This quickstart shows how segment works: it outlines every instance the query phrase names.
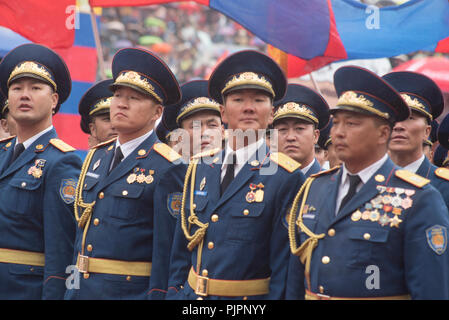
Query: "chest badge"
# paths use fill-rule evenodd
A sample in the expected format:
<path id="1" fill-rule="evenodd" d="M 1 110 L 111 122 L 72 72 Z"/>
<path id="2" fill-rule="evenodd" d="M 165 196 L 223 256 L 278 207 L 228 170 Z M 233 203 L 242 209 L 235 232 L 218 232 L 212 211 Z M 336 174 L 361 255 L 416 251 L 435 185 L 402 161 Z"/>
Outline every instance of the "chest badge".
<path id="1" fill-rule="evenodd" d="M 30 167 L 28 170 L 28 174 L 33 176 L 33 177 L 37 179 L 41 177 L 43 173 L 42 167 L 43 168 L 46 162 L 46 160 L 44 159 L 37 159 L 35 162 L 34 166 Z"/>
<path id="2" fill-rule="evenodd" d="M 154 180 L 153 173 L 154 175 L 154 170 L 148 170 L 149 176 L 148 174 L 145 178 L 145 183 L 147 184 L 151 184 Z"/>

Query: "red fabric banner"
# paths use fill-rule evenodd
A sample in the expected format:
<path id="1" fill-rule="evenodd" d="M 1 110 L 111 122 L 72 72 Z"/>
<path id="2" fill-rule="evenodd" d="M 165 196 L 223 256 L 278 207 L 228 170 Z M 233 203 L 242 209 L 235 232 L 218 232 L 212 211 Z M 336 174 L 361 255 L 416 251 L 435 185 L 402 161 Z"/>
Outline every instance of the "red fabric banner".
<path id="1" fill-rule="evenodd" d="M 34 0 L 22 0 L 18 1 L 4 0 L 0 0 L 0 25 L 10 29 L 14 31 L 33 42 L 45 45 L 53 49 L 58 48 L 67 48 L 73 46 L 77 18 L 76 5 L 76 0 L 42 0 L 38 1 Z"/>

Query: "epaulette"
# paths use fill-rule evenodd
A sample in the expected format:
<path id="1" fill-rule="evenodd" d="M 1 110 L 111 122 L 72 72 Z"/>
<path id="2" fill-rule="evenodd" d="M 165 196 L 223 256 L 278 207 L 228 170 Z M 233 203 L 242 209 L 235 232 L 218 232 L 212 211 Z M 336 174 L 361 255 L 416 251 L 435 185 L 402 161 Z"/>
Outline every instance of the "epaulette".
<path id="1" fill-rule="evenodd" d="M 13 136 L 5 137 L 7 138 L 0 139 L 0 143 L 6 142 L 11 140 L 16 137 L 14 134 Z"/>
<path id="2" fill-rule="evenodd" d="M 172 162 L 173 162 L 181 158 L 181 155 L 180 155 L 169 146 L 167 144 L 163 143 L 155 143 L 153 149 L 169 161 Z"/>
<path id="3" fill-rule="evenodd" d="M 111 143 L 115 141 L 116 141 L 117 138 L 115 137 L 111 139 L 104 142 L 102 142 L 92 147 L 92 149 L 96 149 L 102 147 Z"/>
<path id="4" fill-rule="evenodd" d="M 300 168 L 301 164 L 293 159 L 291 158 L 287 155 L 281 152 L 275 152 L 270 154 L 270 160 L 274 162 L 285 169 L 286 170 L 291 173 Z"/>
<path id="5" fill-rule="evenodd" d="M 218 148 L 216 148 L 209 150 L 198 153 L 192 156 L 192 159 L 196 159 L 204 157 L 211 157 L 213 156 L 221 150 L 221 149 L 217 147 Z"/>
<path id="6" fill-rule="evenodd" d="M 336 171 L 340 168 L 340 165 L 336 165 L 338 166 L 334 166 L 334 167 L 327 170 L 324 170 L 311 175 L 309 176 L 311 177 L 315 177 L 313 178 L 324 175 L 331 173 L 334 173 Z"/>
<path id="7" fill-rule="evenodd" d="M 449 180 L 449 169 L 440 167 L 442 168 L 435 169 L 435 175 L 442 179 Z"/>
<path id="8" fill-rule="evenodd" d="M 49 140 L 50 144 L 51 144 L 55 147 L 61 151 L 65 153 L 66 152 L 74 151 L 77 150 L 63 141 L 59 139 L 55 138 Z"/>
<path id="9" fill-rule="evenodd" d="M 399 178 L 417 187 L 421 188 L 431 182 L 430 181 L 430 180 L 423 177 L 414 173 L 404 169 L 400 169 L 395 171 L 395 175 Z"/>

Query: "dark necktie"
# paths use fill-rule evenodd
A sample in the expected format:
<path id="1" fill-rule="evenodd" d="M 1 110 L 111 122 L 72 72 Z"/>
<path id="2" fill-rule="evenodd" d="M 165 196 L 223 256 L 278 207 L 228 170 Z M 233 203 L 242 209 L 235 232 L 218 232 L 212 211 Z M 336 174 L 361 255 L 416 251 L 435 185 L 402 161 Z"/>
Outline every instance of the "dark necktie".
<path id="1" fill-rule="evenodd" d="M 12 164 L 19 156 L 25 149 L 24 145 L 21 143 L 20 143 L 15 146 L 13 154 L 9 164 Z"/>
<path id="2" fill-rule="evenodd" d="M 121 151 L 120 147 L 117 147 L 115 151 L 115 153 L 112 164 L 110 171 L 111 172 L 122 160 L 124 156 L 123 155 Z"/>
<path id="3" fill-rule="evenodd" d="M 348 175 L 349 181 L 350 179 L 350 184 L 348 192 L 344 198 L 343 199 L 341 203 L 339 211 L 341 211 L 341 210 L 345 205 L 356 193 L 356 189 L 359 184 L 361 181 L 360 177 L 357 175 Z"/>
<path id="4" fill-rule="evenodd" d="M 226 172 L 221 184 L 221 196 L 234 178 L 234 172 L 236 160 L 236 153 L 234 152 L 231 157 L 232 159 L 232 163 L 227 164 Z"/>

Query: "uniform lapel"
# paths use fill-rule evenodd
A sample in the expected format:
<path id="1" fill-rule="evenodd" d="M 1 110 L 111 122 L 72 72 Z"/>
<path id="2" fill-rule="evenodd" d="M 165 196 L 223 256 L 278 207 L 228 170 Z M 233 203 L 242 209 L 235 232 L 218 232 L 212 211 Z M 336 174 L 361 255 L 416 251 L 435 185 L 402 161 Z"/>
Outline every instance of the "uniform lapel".
<path id="1" fill-rule="evenodd" d="M 323 195 L 327 196 L 325 201 L 321 201 L 322 207 L 317 209 L 318 215 L 317 219 L 320 221 L 320 225 L 328 226 L 335 218 L 336 202 L 340 183 L 342 174 L 342 170 L 341 167 L 338 171 L 331 176 L 329 183 L 327 183 L 323 193 L 314 196 L 322 197 Z M 329 214 L 322 214 L 327 213 Z"/>
<path id="2" fill-rule="evenodd" d="M 374 179 L 378 175 L 382 175 L 387 181 L 395 166 L 393 162 L 388 158 L 386 162 L 375 172 L 367 182 L 355 195 L 340 211 L 335 218 L 333 224 L 343 219 L 347 216 L 351 214 L 358 208 L 372 199 L 379 193 L 377 186 L 382 184 Z"/>
<path id="3" fill-rule="evenodd" d="M 3 177 L 2 173 L 7 169 L 9 162 L 13 154 L 13 152 L 16 141 L 17 138 L 15 138 L 10 141 L 11 145 L 8 147 L 4 147 L 5 150 L 2 151 L 0 163 L 0 177 Z"/>
<path id="4" fill-rule="evenodd" d="M 148 152 L 156 141 L 156 135 L 154 131 L 150 136 L 141 143 L 138 147 L 134 149 L 132 153 L 129 155 L 108 174 L 110 163 L 110 161 L 106 161 L 108 167 L 102 172 L 103 176 L 99 184 L 98 190 L 104 189 L 106 187 L 130 172 L 131 169 L 137 166 L 137 165 L 140 160 L 141 156 L 138 154 L 139 150 L 144 149 L 148 154 Z M 109 157 L 113 157 L 113 155 L 109 155 Z M 115 152 L 110 152 L 113 154 Z"/>
<path id="5" fill-rule="evenodd" d="M 27 148 L 19 156 L 1 175 L 0 180 L 9 175 L 15 172 L 20 169 L 32 160 L 36 155 L 36 151 L 40 150 L 35 148 L 38 145 L 47 146 L 50 139 L 57 137 L 56 133 L 57 132 L 53 129 L 48 132 L 44 134 L 35 141 Z"/>

